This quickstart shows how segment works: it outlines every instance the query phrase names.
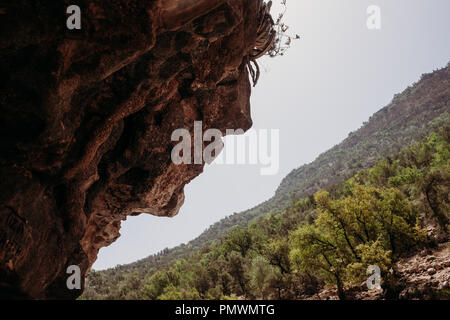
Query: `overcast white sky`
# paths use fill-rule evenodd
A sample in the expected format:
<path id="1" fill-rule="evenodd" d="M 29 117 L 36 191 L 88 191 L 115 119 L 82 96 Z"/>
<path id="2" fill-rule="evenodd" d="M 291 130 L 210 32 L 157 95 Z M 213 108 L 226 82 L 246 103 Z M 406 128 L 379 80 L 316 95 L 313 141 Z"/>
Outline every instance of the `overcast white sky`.
<path id="1" fill-rule="evenodd" d="M 288 0 L 288 11 L 285 20 L 293 32 L 300 34 L 302 39 L 294 43 L 286 56 L 274 59 L 264 58 L 259 61 L 263 71 L 259 84 L 252 92 L 252 113 L 255 129 L 280 129 L 280 169 L 278 174 L 273 176 L 261 176 L 259 166 L 225 165 L 207 166 L 203 174 L 185 187 L 186 201 L 178 216 L 170 219 L 144 215 L 133 217 L 122 223 L 121 236 L 114 244 L 101 250 L 93 269 L 98 270 L 136 261 L 167 247 L 172 247 L 192 240 L 209 226 L 227 215 L 248 209 L 270 198 L 283 178 L 293 169 L 312 161 L 320 154 L 347 137 L 348 133 L 357 129 L 375 112 L 389 103 L 394 95 L 418 80 L 422 74 L 445 66 L 450 60 L 450 0 Z M 367 15 L 366 11 L 369 5 L 378 5 L 381 9 L 382 25 L 380 30 L 368 30 L 366 26 Z"/>

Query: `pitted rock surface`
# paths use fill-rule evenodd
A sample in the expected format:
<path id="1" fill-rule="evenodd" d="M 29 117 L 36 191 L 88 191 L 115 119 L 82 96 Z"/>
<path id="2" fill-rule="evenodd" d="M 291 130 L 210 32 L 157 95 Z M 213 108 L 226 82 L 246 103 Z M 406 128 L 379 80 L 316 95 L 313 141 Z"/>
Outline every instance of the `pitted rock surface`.
<path id="1" fill-rule="evenodd" d="M 261 38 L 261 21 L 268 18 L 262 0 L 107 0 L 94 3 L 86 0 L 77 2 L 81 9 L 82 30 L 68 30 L 66 25 L 68 1 L 30 1 L 18 0 L 5 5 L 0 16 L 0 173 L 0 291 L 2 296 L 22 298 L 76 298 L 81 290 L 67 290 L 66 283 L 68 266 L 77 264 L 85 275 L 96 259 L 99 249 L 112 243 L 118 238 L 121 221 L 130 215 L 148 213 L 159 216 L 175 216 L 184 202 L 183 187 L 203 171 L 203 165 L 174 165 L 171 160 L 171 150 L 176 143 L 171 141 L 171 133 L 178 128 L 193 130 L 194 120 L 202 121 L 204 129 L 249 129 L 252 124 L 249 101 L 251 89 L 247 64 Z"/>

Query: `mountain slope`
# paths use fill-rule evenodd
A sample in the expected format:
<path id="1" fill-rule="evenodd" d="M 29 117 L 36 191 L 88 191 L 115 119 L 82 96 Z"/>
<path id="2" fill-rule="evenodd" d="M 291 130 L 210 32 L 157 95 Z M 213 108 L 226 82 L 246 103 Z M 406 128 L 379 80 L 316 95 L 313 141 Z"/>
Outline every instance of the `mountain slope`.
<path id="1" fill-rule="evenodd" d="M 198 237 L 186 245 L 181 245 L 172 249 L 167 249 L 157 254 L 128 265 L 119 266 L 109 271 L 115 273 L 123 270 L 130 271 L 135 270 L 142 271 L 152 267 L 164 265 L 175 259 L 188 254 L 223 236 L 234 226 L 246 226 L 251 221 L 263 215 L 280 212 L 293 203 L 314 193 L 320 189 L 327 188 L 353 175 L 356 171 L 370 167 L 375 164 L 377 160 L 394 154 L 412 143 L 422 139 L 441 126 L 450 119 L 450 63 L 447 67 L 422 76 L 421 80 L 400 94 L 396 95 L 391 103 L 377 112 L 359 129 L 351 134 L 341 143 L 322 154 L 311 163 L 294 170 L 286 176 L 272 198 L 249 210 L 231 215 L 214 224 Z"/>
<path id="2" fill-rule="evenodd" d="M 107 272 L 92 272 L 88 278 L 84 299 L 147 299 L 170 300 L 189 299 L 332 299 L 449 299 L 450 290 L 448 274 L 449 263 L 450 203 L 448 197 L 450 185 L 450 120 L 444 126 L 421 141 L 405 148 L 401 152 L 379 161 L 369 169 L 360 170 L 352 177 L 299 201 L 277 214 L 260 217 L 246 227 L 237 227 L 212 245 L 205 245 L 200 250 L 164 265 L 140 269 L 114 269 Z M 382 290 L 367 290 L 367 267 L 378 265 Z"/>
<path id="3" fill-rule="evenodd" d="M 420 81 L 406 89 L 403 93 L 396 95 L 391 103 L 374 114 L 360 129 L 352 133 L 341 143 L 322 154 L 311 163 L 294 170 L 285 177 L 273 197 L 269 200 L 249 210 L 228 217 L 213 225 L 201 235 L 190 243 L 195 246 L 200 246 L 210 240 L 223 235 L 232 227 L 237 224 L 243 226 L 253 219 L 262 215 L 279 211 L 297 200 L 308 196 L 318 190 L 332 185 L 351 175 L 358 170 L 370 167 L 379 159 L 395 153 L 414 142 L 421 140 L 431 132 L 440 127 L 450 116 L 450 63 L 447 67 L 429 74 L 423 75 Z"/>

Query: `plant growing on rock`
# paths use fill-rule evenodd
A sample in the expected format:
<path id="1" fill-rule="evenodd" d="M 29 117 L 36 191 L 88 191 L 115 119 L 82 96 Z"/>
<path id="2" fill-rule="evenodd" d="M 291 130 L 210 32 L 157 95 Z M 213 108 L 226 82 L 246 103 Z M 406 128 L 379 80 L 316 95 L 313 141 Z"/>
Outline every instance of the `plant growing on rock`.
<path id="1" fill-rule="evenodd" d="M 286 0 L 281 0 L 281 4 L 283 8 L 276 21 L 274 21 L 270 12 L 273 1 L 266 2 L 262 2 L 259 11 L 259 20 L 260 20 L 255 47 L 249 55 L 247 64 L 254 86 L 256 85 L 260 76 L 260 69 L 256 60 L 265 55 L 272 57 L 283 56 L 289 48 L 293 40 L 301 39 L 299 35 L 292 36 L 286 33 L 289 28 L 283 21 L 284 16 L 287 10 Z"/>

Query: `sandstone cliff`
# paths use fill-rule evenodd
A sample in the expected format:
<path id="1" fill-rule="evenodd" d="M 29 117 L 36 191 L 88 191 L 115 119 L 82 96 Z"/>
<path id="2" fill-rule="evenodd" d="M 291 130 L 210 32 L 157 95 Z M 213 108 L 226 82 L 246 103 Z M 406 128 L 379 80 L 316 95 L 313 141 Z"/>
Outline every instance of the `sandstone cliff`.
<path id="1" fill-rule="evenodd" d="M 121 221 L 130 215 L 149 213 L 160 216 L 175 216 L 184 200 L 183 187 L 202 172 L 203 165 L 177 166 L 171 162 L 170 152 L 174 144 L 169 137 L 176 128 L 191 129 L 195 120 L 203 121 L 204 129 L 248 128 L 252 125 L 249 100 L 251 89 L 248 64 L 267 50 L 273 41 L 272 21 L 262 0 L 108 0 L 100 2 L 77 1 L 82 13 L 82 30 L 67 30 L 66 23 L 68 1 L 30 1 L 18 0 L 3 6 L 0 18 L 0 191 L 0 292 L 3 297 L 38 298 L 74 298 L 80 294 L 79 290 L 69 291 L 66 286 L 68 265 L 79 265 L 84 275 L 95 260 L 99 249 L 110 244 L 118 238 Z"/>

